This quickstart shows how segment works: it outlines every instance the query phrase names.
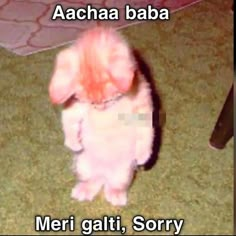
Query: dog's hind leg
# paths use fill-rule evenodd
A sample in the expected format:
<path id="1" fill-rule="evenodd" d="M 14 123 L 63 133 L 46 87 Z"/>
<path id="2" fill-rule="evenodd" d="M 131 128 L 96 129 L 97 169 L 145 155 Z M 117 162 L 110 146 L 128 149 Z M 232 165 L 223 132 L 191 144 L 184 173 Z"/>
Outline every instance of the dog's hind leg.
<path id="1" fill-rule="evenodd" d="M 102 187 L 104 182 L 102 178 L 98 176 L 96 172 L 95 173 L 92 165 L 91 167 L 91 164 L 88 159 L 85 151 L 82 151 L 82 153 L 75 157 L 74 170 L 74 171 L 77 176 L 79 180 L 79 181 L 72 190 L 71 197 L 74 199 L 81 201 L 92 201 L 94 198 L 98 193 Z"/>

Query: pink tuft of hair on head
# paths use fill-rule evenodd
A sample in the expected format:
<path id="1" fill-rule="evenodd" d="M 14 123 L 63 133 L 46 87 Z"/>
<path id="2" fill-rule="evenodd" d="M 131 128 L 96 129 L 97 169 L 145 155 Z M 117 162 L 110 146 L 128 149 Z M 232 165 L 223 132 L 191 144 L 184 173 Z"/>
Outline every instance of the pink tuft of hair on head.
<path id="1" fill-rule="evenodd" d="M 111 28 L 103 27 L 95 27 L 84 32 L 80 35 L 74 44 L 70 47 L 61 51 L 57 56 L 56 63 L 49 87 L 49 92 L 52 103 L 57 104 L 61 104 L 67 101 L 73 95 L 80 99 L 84 99 L 92 102 L 99 103 L 119 93 L 126 93 L 131 88 L 134 75 L 136 69 L 136 65 L 130 49 L 126 42 L 117 31 Z"/>
<path id="2" fill-rule="evenodd" d="M 78 80 L 84 91 L 87 95 L 89 100 L 93 102 L 100 102 L 116 92 L 123 93 L 127 92 L 131 88 L 135 70 L 135 62 L 129 47 L 125 40 L 112 28 L 100 27 L 90 29 L 86 32 L 77 40 L 76 45 L 80 54 L 80 62 Z"/>

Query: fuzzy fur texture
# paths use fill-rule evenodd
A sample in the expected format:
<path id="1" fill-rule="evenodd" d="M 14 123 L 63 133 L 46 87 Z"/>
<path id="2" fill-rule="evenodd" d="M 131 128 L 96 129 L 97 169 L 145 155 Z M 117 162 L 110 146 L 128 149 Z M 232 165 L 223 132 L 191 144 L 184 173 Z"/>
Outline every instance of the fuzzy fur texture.
<path id="1" fill-rule="evenodd" d="M 74 152 L 74 171 L 78 178 L 78 182 L 72 190 L 72 197 L 80 201 L 93 200 L 103 186 L 106 200 L 113 205 L 127 205 L 127 192 L 132 182 L 135 170 L 138 165 L 143 165 L 151 156 L 154 132 L 152 122 L 153 106 L 150 93 L 150 87 L 138 69 L 129 47 L 125 40 L 113 29 L 98 27 L 87 31 L 70 47 L 60 52 L 57 57 L 54 71 L 49 86 L 49 94 L 53 104 L 65 104 L 62 113 L 62 124 L 65 137 L 65 145 Z M 72 95 L 76 100 L 69 100 Z"/>

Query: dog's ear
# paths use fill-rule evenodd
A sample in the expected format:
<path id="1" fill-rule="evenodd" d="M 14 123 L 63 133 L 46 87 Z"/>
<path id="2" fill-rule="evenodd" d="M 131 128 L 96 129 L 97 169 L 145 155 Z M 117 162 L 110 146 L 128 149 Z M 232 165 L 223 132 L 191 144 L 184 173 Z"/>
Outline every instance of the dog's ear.
<path id="1" fill-rule="evenodd" d="M 113 53 L 112 51 L 112 55 L 109 66 L 109 70 L 113 80 L 113 82 L 116 86 L 120 92 L 124 93 L 128 91 L 131 88 L 135 73 L 136 67 L 135 61 L 127 45 L 121 45 L 117 46 L 116 51 L 115 49 Z"/>
<path id="2" fill-rule="evenodd" d="M 57 55 L 53 73 L 52 76 L 49 86 L 49 95 L 50 99 L 53 104 L 61 104 L 63 103 L 72 96 L 75 92 L 75 85 L 76 79 L 75 79 L 78 74 L 79 63 L 78 60 L 78 53 L 75 48 L 70 47 L 72 48 L 65 49 L 62 51 Z"/>

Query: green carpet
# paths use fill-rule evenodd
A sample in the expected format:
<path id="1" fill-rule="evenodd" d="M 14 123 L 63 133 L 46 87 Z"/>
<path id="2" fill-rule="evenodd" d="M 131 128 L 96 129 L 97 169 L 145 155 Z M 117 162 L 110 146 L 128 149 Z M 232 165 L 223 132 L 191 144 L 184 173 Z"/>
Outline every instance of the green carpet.
<path id="1" fill-rule="evenodd" d="M 162 145 L 156 165 L 150 171 L 141 171 L 129 192 L 129 204 L 123 208 L 111 207 L 100 194 L 93 203 L 80 203 L 70 199 L 70 193 L 75 180 L 70 170 L 71 156 L 69 152 L 63 145 L 63 136 L 60 123 L 60 108 L 51 107 L 48 97 L 47 88 L 52 69 L 54 58 L 60 48 L 21 58 L 0 48 L 0 206 L 0 234 L 36 234 L 34 230 L 34 215 L 49 215 L 54 218 L 66 218 L 73 214 L 76 218 L 76 230 L 68 233 L 81 234 L 80 221 L 86 218 L 100 218 L 104 215 L 121 215 L 123 225 L 127 226 L 127 234 L 139 234 L 131 229 L 132 218 L 136 215 L 142 215 L 146 218 L 165 219 L 185 219 L 181 234 L 232 234 L 233 230 L 233 140 L 231 139 L 226 148 L 220 151 L 214 151 L 208 147 L 208 141 L 218 115 L 232 82 L 233 76 L 233 15 L 229 12 L 231 1 L 210 0 L 202 2 L 172 15 L 169 22 L 148 22 L 121 30 L 134 47 L 138 49 L 151 68 L 158 88 L 166 115 L 166 121 L 163 131 Z M 166 232 L 154 231 L 149 234 L 169 234 Z M 173 229 L 168 233 L 173 234 Z"/>

